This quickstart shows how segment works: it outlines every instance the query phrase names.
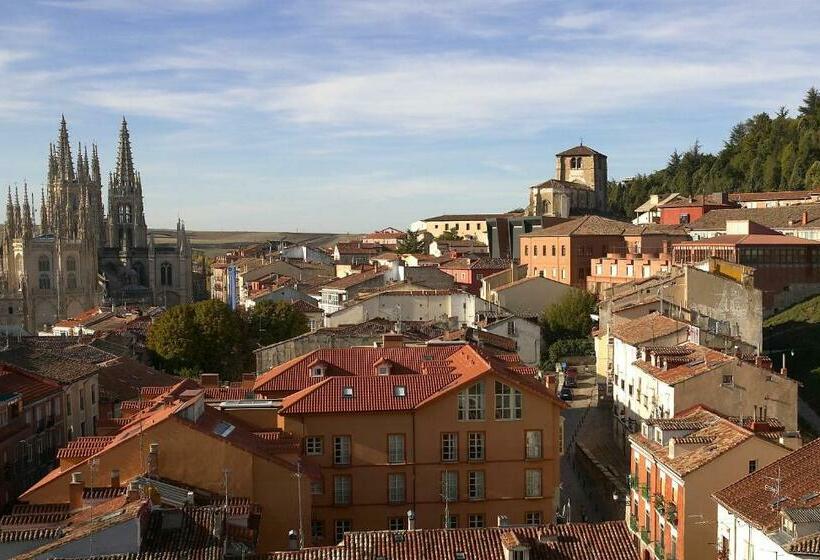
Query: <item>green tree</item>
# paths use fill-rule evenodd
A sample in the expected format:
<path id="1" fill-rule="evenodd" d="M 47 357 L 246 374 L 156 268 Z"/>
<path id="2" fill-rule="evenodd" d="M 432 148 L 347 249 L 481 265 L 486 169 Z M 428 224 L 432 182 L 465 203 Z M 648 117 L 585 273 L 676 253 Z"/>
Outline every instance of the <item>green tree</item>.
<path id="1" fill-rule="evenodd" d="M 190 369 L 197 369 L 199 363 L 200 341 L 193 305 L 178 305 L 172 307 L 156 319 L 151 326 L 147 338 L 146 345 L 152 354 L 154 364 L 172 371 L 179 371 L 185 368 Z"/>
<path id="2" fill-rule="evenodd" d="M 150 328 L 146 344 L 152 355 L 154 364 L 173 372 L 191 375 L 201 372 L 217 372 L 225 378 L 234 378 L 247 363 L 247 351 L 245 347 L 244 324 L 238 315 L 222 302 L 215 300 L 207 300 L 192 304 L 178 305 L 171 308 L 157 319 Z"/>
<path id="3" fill-rule="evenodd" d="M 306 316 L 295 308 L 292 304 L 282 301 L 277 302 L 263 301 L 255 305 L 248 315 L 248 331 L 256 343 L 263 346 L 291 338 L 307 332 L 309 328 Z"/>
<path id="4" fill-rule="evenodd" d="M 416 254 L 425 252 L 426 248 L 426 244 L 423 238 L 419 234 L 408 229 L 404 238 L 399 241 L 396 248 L 396 252 L 400 254 Z"/>
<path id="5" fill-rule="evenodd" d="M 584 290 L 574 289 L 559 301 L 547 307 L 544 312 L 541 320 L 544 343 L 544 348 L 548 348 L 556 341 L 566 339 L 576 339 L 589 337 L 592 329 L 592 320 L 590 316 L 596 310 L 596 300 L 594 295 Z"/>
<path id="6" fill-rule="evenodd" d="M 456 240 L 460 238 L 458 231 L 455 227 L 444 231 L 441 235 L 437 237 L 437 240 Z"/>
<path id="7" fill-rule="evenodd" d="M 815 161 L 808 170 L 805 177 L 805 185 L 806 189 L 820 189 L 820 161 Z"/>

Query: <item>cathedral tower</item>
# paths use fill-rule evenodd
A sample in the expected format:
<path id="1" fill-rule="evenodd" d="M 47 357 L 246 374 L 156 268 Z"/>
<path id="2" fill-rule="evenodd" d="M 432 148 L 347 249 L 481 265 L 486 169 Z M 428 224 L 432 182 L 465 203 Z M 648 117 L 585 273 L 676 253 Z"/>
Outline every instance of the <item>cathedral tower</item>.
<path id="1" fill-rule="evenodd" d="M 134 169 L 129 134 L 125 118 L 123 118 L 120 131 L 116 166 L 115 170 L 109 177 L 107 233 L 109 247 L 118 247 L 122 250 L 147 247 L 147 229 L 144 216 L 141 180 L 139 174 Z"/>

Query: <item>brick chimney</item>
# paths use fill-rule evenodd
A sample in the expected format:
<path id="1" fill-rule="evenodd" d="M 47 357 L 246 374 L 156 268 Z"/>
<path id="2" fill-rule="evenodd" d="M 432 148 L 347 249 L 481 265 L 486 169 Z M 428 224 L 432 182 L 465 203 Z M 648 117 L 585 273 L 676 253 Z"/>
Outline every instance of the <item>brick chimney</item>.
<path id="1" fill-rule="evenodd" d="M 807 225 L 808 221 L 808 213 L 807 211 L 803 211 L 801 215 L 801 224 L 803 225 Z"/>
<path id="2" fill-rule="evenodd" d="M 256 373 L 242 373 L 242 387 L 246 389 L 252 389 L 254 384 L 256 380 Z"/>
<path id="3" fill-rule="evenodd" d="M 137 500 L 140 496 L 140 491 L 135 482 L 129 482 L 126 492 L 126 502 L 132 502 Z"/>
<path id="4" fill-rule="evenodd" d="M 111 488 L 120 488 L 120 471 L 117 469 L 113 469 L 110 474 L 110 484 Z"/>
<path id="5" fill-rule="evenodd" d="M 71 472 L 71 479 L 69 485 L 69 511 L 75 511 L 81 509 L 84 504 L 83 496 L 84 488 L 84 484 L 82 472 Z"/>
<path id="6" fill-rule="evenodd" d="M 203 387 L 219 387 L 219 374 L 215 373 L 201 373 L 200 376 L 200 385 Z"/>
<path id="7" fill-rule="evenodd" d="M 151 443 L 149 449 L 148 457 L 147 462 L 147 475 L 156 475 L 158 472 L 158 459 L 159 443 Z"/>
<path id="8" fill-rule="evenodd" d="M 404 338 L 402 334 L 398 333 L 394 333 L 384 333 L 382 343 L 383 348 L 395 348 L 404 346 Z"/>

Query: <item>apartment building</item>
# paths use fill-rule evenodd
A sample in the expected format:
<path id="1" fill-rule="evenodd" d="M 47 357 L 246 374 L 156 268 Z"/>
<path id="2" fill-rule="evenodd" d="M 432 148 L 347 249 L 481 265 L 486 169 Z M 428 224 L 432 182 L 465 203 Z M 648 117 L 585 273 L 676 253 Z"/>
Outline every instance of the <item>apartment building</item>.
<path id="1" fill-rule="evenodd" d="M 799 204 L 767 208 L 735 208 L 714 210 L 688 225 L 687 229 L 694 240 L 728 234 L 727 222 L 735 220 L 747 220 L 787 235 L 791 235 L 805 239 L 820 240 L 820 204 L 815 203 Z"/>
<path id="2" fill-rule="evenodd" d="M 64 441 L 62 390 L 58 384 L 47 379 L 7 364 L 0 364 L 0 455 L 2 459 L 3 475 L 0 479 L 0 508 L 4 508 L 10 503 L 29 485 L 37 480 L 55 464 L 56 450 Z"/>
<path id="3" fill-rule="evenodd" d="M 730 202 L 728 193 L 710 193 L 684 197 L 680 196 L 658 205 L 658 209 L 660 213 L 660 224 L 667 225 L 688 224 L 697 220 L 707 213 L 716 210 L 736 207 L 735 203 Z"/>
<path id="4" fill-rule="evenodd" d="M 611 287 L 640 279 L 649 278 L 656 275 L 670 271 L 672 264 L 671 254 L 664 253 L 655 255 L 651 254 L 627 254 L 609 253 L 604 257 L 592 259 L 590 265 L 590 273 L 586 280 L 586 289 L 598 296 L 603 296 Z"/>
<path id="5" fill-rule="evenodd" d="M 745 560 L 773 558 L 780 560 L 796 560 L 816 557 L 820 546 L 820 474 L 820 440 L 815 440 L 804 446 L 714 493 L 713 497 L 717 504 L 717 526 L 712 538 L 717 538 L 717 557 L 724 560 Z"/>
<path id="6" fill-rule="evenodd" d="M 319 477 L 318 471 L 299 457 L 300 441 L 277 429 L 254 428 L 232 416 L 206 405 L 206 392 L 188 379 L 170 388 L 162 388 L 156 397 L 135 402 L 134 413 L 122 420 L 120 430 L 109 436 L 76 438 L 59 451 L 59 465 L 23 493 L 19 499 L 33 506 L 70 502 L 77 486 L 86 483 L 100 493 L 107 489 L 111 492 L 146 477 L 171 481 L 188 488 L 197 488 L 222 497 L 248 497 L 259 504 L 261 517 L 256 553 L 285 549 L 288 545 L 288 532 L 308 524 L 311 503 L 310 482 Z M 154 485 L 160 495 L 163 490 Z M 187 500 L 183 491 L 181 500 Z"/>
<path id="7" fill-rule="evenodd" d="M 587 276 L 591 274 L 590 260 L 605 257 L 611 253 L 633 254 L 667 252 L 672 243 L 688 239 L 686 233 L 678 227 L 653 224 L 637 225 L 592 215 L 578 218 L 520 236 L 520 263 L 528 265 L 528 276 L 542 276 L 583 289 L 587 288 Z"/>
<path id="8" fill-rule="evenodd" d="M 673 250 L 673 259 L 676 264 L 694 264 L 714 257 L 726 262 L 754 269 L 752 276 L 755 287 L 763 291 L 765 307 L 778 307 L 775 303 L 785 290 L 790 298 L 803 299 L 820 292 L 820 241 L 787 235 L 747 220 L 726 220 L 726 234 L 692 241 L 677 243 Z"/>
<path id="9" fill-rule="evenodd" d="M 711 496 L 716 490 L 773 462 L 787 454 L 788 450 L 777 442 L 779 428 L 762 418 L 755 418 L 745 428 L 702 406 L 697 406 L 670 418 L 655 418 L 643 421 L 640 433 L 630 435 L 630 493 L 626 505 L 630 528 L 638 541 L 643 559 L 698 560 L 717 557 L 714 541 L 717 510 Z"/>
<path id="10" fill-rule="evenodd" d="M 797 417 L 798 382 L 787 377 L 785 372 L 774 371 L 770 360 L 763 356 L 727 354 L 696 343 L 697 329 L 666 317 L 653 314 L 633 320 L 617 321 L 612 333 L 614 340 L 614 372 L 613 407 L 615 431 L 621 442 L 644 421 L 653 418 L 669 418 L 700 403 L 728 416 L 741 417 L 750 415 L 753 410 L 765 411 L 766 415 L 778 418 L 788 437 L 784 442 L 791 446 L 799 445 Z"/>
<path id="11" fill-rule="evenodd" d="M 419 347 L 326 349 L 314 352 L 270 370 L 258 378 L 254 390 L 262 398 L 282 398 L 281 428 L 302 437 L 305 458 L 317 463 L 322 471 L 322 482 L 311 485 L 313 504 L 311 525 L 312 541 L 334 545 L 350 530 L 407 529 L 407 509 L 413 509 L 416 528 L 478 528 L 488 526 L 499 516 L 505 516 L 513 524 L 539 525 L 551 521 L 558 502 L 559 460 L 562 451 L 561 410 L 566 406 L 533 374 L 537 371 L 516 361 L 513 355 L 495 357 L 472 345 L 442 346 Z"/>
<path id="12" fill-rule="evenodd" d="M 481 282 L 483 278 L 509 268 L 513 264 L 511 260 L 507 259 L 483 257 L 479 258 L 466 258 L 458 258 L 439 265 L 439 269 L 449 275 L 452 276 L 457 286 L 472 294 L 478 295 L 481 288 Z"/>
<path id="13" fill-rule="evenodd" d="M 820 202 L 820 192 L 813 190 L 808 190 L 804 191 L 788 191 L 732 193 L 729 194 L 729 200 L 744 208 L 768 208 Z"/>
<path id="14" fill-rule="evenodd" d="M 486 245 L 488 241 L 487 232 L 487 224 L 488 220 L 506 217 L 510 214 L 449 214 L 432 217 L 415 222 L 409 228 L 415 232 L 424 232 L 436 238 L 448 231 L 455 231 L 459 237 L 473 239 Z"/>

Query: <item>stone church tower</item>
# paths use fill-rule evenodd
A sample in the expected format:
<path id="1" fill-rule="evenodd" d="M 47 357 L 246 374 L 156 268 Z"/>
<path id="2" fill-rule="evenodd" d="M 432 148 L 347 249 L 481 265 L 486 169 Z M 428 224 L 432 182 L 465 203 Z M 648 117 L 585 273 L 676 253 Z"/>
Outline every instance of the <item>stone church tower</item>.
<path id="1" fill-rule="evenodd" d="M 555 178 L 531 187 L 527 214 L 533 216 L 550 216 L 567 217 L 571 214 L 579 214 L 606 210 L 607 201 L 607 156 L 584 145 L 580 145 L 556 154 Z"/>
<path id="2" fill-rule="evenodd" d="M 179 222 L 173 242 L 155 247 L 149 242 L 143 208 L 142 186 L 139 174 L 134 170 L 129 133 L 124 118 L 121 126 L 116 168 L 109 176 L 107 217 L 102 204 L 102 183 L 97 145 L 92 145 L 90 158 L 87 147 L 78 144 L 76 162 L 72 157 L 67 124 L 62 118 L 56 144 L 49 147 L 47 181 L 40 198 L 40 228 L 35 225 L 34 199 L 29 200 L 28 187 L 24 184 L 22 205 L 16 188 L 13 200 L 9 187 L 6 206 L 6 222 L 1 247 L 0 270 L 0 330 L 15 332 L 20 329 L 33 333 L 61 319 L 71 317 L 101 304 L 122 304 L 169 305 L 192 301 L 191 249 L 183 226 Z"/>

